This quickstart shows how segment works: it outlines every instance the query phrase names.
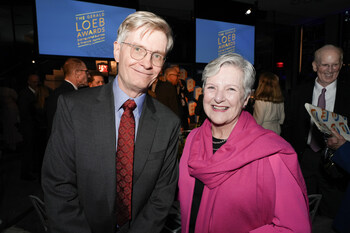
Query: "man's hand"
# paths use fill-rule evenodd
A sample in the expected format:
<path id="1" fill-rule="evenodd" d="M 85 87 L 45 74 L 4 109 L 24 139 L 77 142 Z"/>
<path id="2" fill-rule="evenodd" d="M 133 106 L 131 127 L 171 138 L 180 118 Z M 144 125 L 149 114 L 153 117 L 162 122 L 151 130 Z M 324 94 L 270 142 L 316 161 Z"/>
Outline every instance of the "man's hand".
<path id="1" fill-rule="evenodd" d="M 346 142 L 345 138 L 338 133 L 337 131 L 332 128 L 331 130 L 332 132 L 332 136 L 327 139 L 327 146 L 332 149 L 336 150 Z"/>

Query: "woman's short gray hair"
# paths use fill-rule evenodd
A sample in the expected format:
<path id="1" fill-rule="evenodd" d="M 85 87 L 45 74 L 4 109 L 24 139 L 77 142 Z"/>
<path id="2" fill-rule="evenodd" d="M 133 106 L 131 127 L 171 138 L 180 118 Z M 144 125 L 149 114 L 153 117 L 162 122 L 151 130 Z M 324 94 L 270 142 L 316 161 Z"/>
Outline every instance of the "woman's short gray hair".
<path id="1" fill-rule="evenodd" d="M 250 94 L 255 81 L 255 73 L 256 75 L 255 69 L 251 63 L 243 58 L 242 56 L 236 53 L 228 53 L 223 55 L 222 55 L 217 58 L 209 63 L 208 63 L 204 69 L 202 76 L 203 88 L 204 89 L 206 82 L 207 78 L 214 76 L 219 72 L 222 66 L 227 66 L 225 65 L 237 67 L 239 69 L 243 72 L 243 81 L 244 95 L 244 99 L 246 99 Z"/>
<path id="2" fill-rule="evenodd" d="M 167 53 L 172 49 L 173 45 L 173 41 L 172 30 L 168 23 L 164 19 L 157 15 L 153 13 L 145 11 L 137 11 L 129 15 L 121 24 L 118 29 L 117 42 L 119 43 L 124 42 L 127 37 L 129 32 L 134 31 L 142 27 L 145 27 L 143 34 L 153 30 L 157 30 L 161 31 L 165 33 L 167 38 L 167 46 L 166 51 Z"/>

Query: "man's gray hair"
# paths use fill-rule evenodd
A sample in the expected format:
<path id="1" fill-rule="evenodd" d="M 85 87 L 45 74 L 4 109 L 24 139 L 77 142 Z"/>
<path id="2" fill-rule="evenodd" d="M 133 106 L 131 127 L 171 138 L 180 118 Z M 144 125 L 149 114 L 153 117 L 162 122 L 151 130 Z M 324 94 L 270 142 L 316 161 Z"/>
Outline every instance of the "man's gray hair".
<path id="1" fill-rule="evenodd" d="M 173 41 L 172 30 L 168 23 L 164 19 L 157 15 L 153 13 L 145 11 L 137 11 L 129 15 L 118 28 L 117 42 L 119 43 L 124 42 L 130 32 L 138 29 L 144 27 L 143 35 L 150 31 L 157 30 L 164 32 L 167 38 L 167 46 L 166 51 L 167 53 L 172 49 L 173 45 Z"/>
<path id="2" fill-rule="evenodd" d="M 343 50 L 339 47 L 335 46 L 331 44 L 326 44 L 328 45 L 325 45 L 315 51 L 314 56 L 314 61 L 318 64 L 320 63 L 321 57 L 321 53 L 325 50 L 334 50 L 338 52 L 340 59 L 341 64 L 343 61 Z"/>

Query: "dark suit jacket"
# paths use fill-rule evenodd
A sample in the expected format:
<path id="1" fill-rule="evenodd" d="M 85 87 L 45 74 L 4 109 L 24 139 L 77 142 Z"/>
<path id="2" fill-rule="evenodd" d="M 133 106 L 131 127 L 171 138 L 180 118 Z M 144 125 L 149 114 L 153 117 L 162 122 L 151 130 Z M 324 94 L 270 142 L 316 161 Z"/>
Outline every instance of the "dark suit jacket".
<path id="1" fill-rule="evenodd" d="M 58 105 L 52 132 L 45 155 L 42 172 L 42 184 L 49 222 L 52 232 L 77 232 L 81 233 L 90 232 L 113 233 L 116 229 L 116 206 L 115 202 L 116 192 L 116 137 L 114 100 L 112 87 L 113 81 L 103 86 L 64 94 L 59 97 Z M 147 95 L 143 107 L 135 144 L 133 188 L 132 197 L 132 218 L 129 232 L 160 232 L 163 227 L 168 212 L 174 200 L 178 177 L 178 165 L 176 157 L 177 153 L 180 122 L 177 116 L 153 98 Z"/>
<path id="2" fill-rule="evenodd" d="M 63 81 L 61 85 L 55 89 L 52 93 L 47 99 L 45 105 L 47 106 L 45 106 L 47 118 L 48 130 L 48 135 L 50 135 L 52 128 L 53 119 L 56 111 L 58 98 L 61 94 L 68 92 L 74 91 L 75 89 L 72 84 L 66 81 Z"/>
<path id="3" fill-rule="evenodd" d="M 292 92 L 290 101 L 287 107 L 286 121 L 285 126 L 286 130 L 285 134 L 286 138 L 292 145 L 298 154 L 301 155 L 305 148 L 307 144 L 307 140 L 310 127 L 310 117 L 304 105 L 306 103 L 312 103 L 312 98 L 314 85 L 314 81 L 301 85 L 301 86 Z M 350 114 L 350 86 L 338 78 L 337 85 L 336 97 L 335 101 L 334 112 L 346 116 L 349 120 Z M 322 136 L 319 140 L 323 140 Z"/>
<path id="4" fill-rule="evenodd" d="M 195 114 L 199 116 L 198 123 L 199 126 L 203 124 L 203 123 L 207 117 L 206 113 L 205 112 L 203 107 L 203 103 L 204 95 L 202 94 L 200 94 L 197 101 L 197 105 L 195 109 Z"/>
<path id="5" fill-rule="evenodd" d="M 26 134 L 26 130 L 32 131 L 38 124 L 36 117 L 36 110 L 35 105 L 37 101 L 36 96 L 29 88 L 30 87 L 25 87 L 19 94 L 18 101 L 18 105 L 20 116 L 20 129 L 22 133 Z"/>
<path id="6" fill-rule="evenodd" d="M 347 187 L 347 190 L 341 205 L 333 223 L 334 228 L 341 233 L 345 233 L 350 232 L 350 182 Z M 348 173 L 350 174 L 350 142 L 346 142 L 345 144 L 338 149 L 332 158 L 333 161 L 341 167 Z"/>
<path id="7" fill-rule="evenodd" d="M 156 85 L 155 94 L 156 92 L 156 98 L 157 100 L 165 105 L 170 108 L 173 112 L 179 116 L 179 103 L 177 97 L 176 89 L 172 84 L 168 82 L 158 81 Z"/>

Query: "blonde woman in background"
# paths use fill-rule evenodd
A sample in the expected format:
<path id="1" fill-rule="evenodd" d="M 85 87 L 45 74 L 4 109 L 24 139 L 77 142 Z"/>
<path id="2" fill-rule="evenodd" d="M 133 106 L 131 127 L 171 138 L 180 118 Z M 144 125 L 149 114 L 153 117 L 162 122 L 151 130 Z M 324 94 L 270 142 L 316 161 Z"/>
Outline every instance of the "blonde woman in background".
<path id="1" fill-rule="evenodd" d="M 279 77 L 273 73 L 269 72 L 265 72 L 260 75 L 259 79 L 259 83 L 257 89 L 255 93 L 255 99 L 254 110 L 253 115 L 257 123 L 266 129 L 272 130 L 280 136 L 281 130 L 281 124 L 283 124 L 285 118 L 283 97 L 279 83 Z"/>

